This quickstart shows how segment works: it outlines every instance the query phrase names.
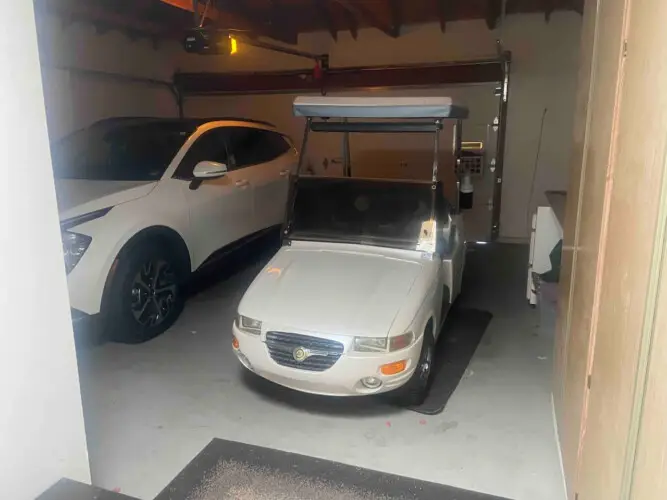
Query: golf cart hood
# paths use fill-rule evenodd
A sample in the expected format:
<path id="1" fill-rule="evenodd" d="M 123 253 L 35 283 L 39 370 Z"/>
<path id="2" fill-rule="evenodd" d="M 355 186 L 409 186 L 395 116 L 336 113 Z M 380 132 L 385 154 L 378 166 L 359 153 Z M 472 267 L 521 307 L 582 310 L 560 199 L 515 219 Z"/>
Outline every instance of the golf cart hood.
<path id="1" fill-rule="evenodd" d="M 417 313 L 401 310 L 406 307 L 411 307 L 411 301 L 405 299 L 416 285 L 421 285 L 420 277 L 426 272 L 424 264 L 420 260 L 384 255 L 381 248 L 376 252 L 364 250 L 354 251 L 353 245 L 296 245 L 289 247 L 283 247 L 256 278 L 246 293 L 239 307 L 239 314 L 263 321 L 271 328 L 302 330 L 334 335 L 386 337 L 399 313 Z"/>

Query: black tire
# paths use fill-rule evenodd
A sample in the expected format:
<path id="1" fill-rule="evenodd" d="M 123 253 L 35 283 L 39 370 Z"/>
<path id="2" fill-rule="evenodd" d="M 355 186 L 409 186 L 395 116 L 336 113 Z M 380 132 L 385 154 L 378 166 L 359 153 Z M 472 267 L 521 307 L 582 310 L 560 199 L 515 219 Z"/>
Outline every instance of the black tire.
<path id="1" fill-rule="evenodd" d="M 103 316 L 105 336 L 110 340 L 123 343 L 136 344 L 148 341 L 163 333 L 174 324 L 183 310 L 184 300 L 183 284 L 187 275 L 186 266 L 168 246 L 155 243 L 140 243 L 121 252 L 109 287 L 107 291 L 105 309 Z"/>
<path id="2" fill-rule="evenodd" d="M 399 389 L 398 398 L 398 403 L 402 406 L 417 406 L 423 404 L 427 396 L 429 391 L 434 360 L 435 350 L 435 343 L 432 328 L 432 323 L 430 323 L 423 335 L 422 346 L 417 366 L 411 378 L 404 386 Z"/>

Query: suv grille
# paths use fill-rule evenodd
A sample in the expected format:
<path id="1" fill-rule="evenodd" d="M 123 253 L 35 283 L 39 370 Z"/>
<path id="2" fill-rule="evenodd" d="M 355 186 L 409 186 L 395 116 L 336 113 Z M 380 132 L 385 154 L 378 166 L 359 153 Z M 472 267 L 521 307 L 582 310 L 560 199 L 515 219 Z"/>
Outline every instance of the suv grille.
<path id="1" fill-rule="evenodd" d="M 266 344 L 271 358 L 280 365 L 304 370 L 321 372 L 327 370 L 335 364 L 343 353 L 344 346 L 341 342 L 309 336 L 291 333 L 275 332 L 268 332 L 266 336 Z M 295 359 L 295 351 L 301 348 L 309 354 L 302 362 Z"/>

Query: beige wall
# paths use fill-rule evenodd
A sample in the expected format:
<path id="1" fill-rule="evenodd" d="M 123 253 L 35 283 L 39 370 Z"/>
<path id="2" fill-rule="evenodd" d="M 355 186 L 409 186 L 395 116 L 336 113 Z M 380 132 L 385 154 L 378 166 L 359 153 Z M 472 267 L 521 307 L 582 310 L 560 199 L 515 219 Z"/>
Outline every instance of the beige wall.
<path id="1" fill-rule="evenodd" d="M 514 60 L 510 99 L 501 227 L 503 237 L 522 238 L 527 236 L 527 210 L 531 195 L 531 181 L 537 150 L 540 123 L 544 108 L 548 108 L 542 143 L 542 149 L 531 206 L 544 202 L 543 191 L 549 189 L 566 189 L 579 49 L 581 16 L 571 12 L 553 14 L 550 24 L 545 23 L 543 14 L 508 16 L 504 30 L 505 48 L 513 52 Z M 300 49 L 330 54 L 332 67 L 449 61 L 494 56 L 498 31 L 490 32 L 482 20 L 448 23 L 446 34 L 442 34 L 438 24 L 408 27 L 400 38 L 392 39 L 374 29 L 360 30 L 358 40 L 354 41 L 348 33 L 340 33 L 336 44 L 328 34 L 320 33 L 301 35 Z M 300 123 L 291 117 L 290 95 L 216 98 L 194 98 L 186 102 L 186 114 L 193 116 L 236 114 L 271 120 L 299 141 L 301 134 Z M 309 67 L 310 62 L 304 59 L 241 45 L 239 54 L 232 57 L 210 57 L 179 55 L 176 66 L 185 71 L 263 71 Z M 474 108 L 480 94 L 479 88 L 455 93 Z M 468 129 L 477 129 L 489 113 L 492 117 L 495 110 L 472 114 Z"/>
<path id="2" fill-rule="evenodd" d="M 172 42 L 160 42 L 155 48 L 152 41 L 144 38 L 134 41 L 118 31 L 110 31 L 99 35 L 92 25 L 83 23 L 64 24 L 59 18 L 42 14 L 37 17 L 41 63 L 50 138 L 55 139 L 100 119 L 113 116 L 177 116 L 177 107 L 173 96 L 166 88 L 138 83 L 106 76 L 95 76 L 78 70 L 92 70 L 121 75 L 170 81 L 173 75 L 175 54 L 181 51 L 179 44 Z"/>

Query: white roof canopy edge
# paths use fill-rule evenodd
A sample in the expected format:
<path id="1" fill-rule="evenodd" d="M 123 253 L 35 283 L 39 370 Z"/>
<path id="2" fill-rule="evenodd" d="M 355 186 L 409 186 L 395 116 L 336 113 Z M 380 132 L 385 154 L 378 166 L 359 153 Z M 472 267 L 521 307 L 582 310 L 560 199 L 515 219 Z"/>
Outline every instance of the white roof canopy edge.
<path id="1" fill-rule="evenodd" d="M 468 108 L 454 103 L 450 97 L 337 97 L 300 96 L 295 98 L 293 108 L 295 116 L 326 118 L 418 118 L 441 119 L 464 119 L 468 117 Z"/>

